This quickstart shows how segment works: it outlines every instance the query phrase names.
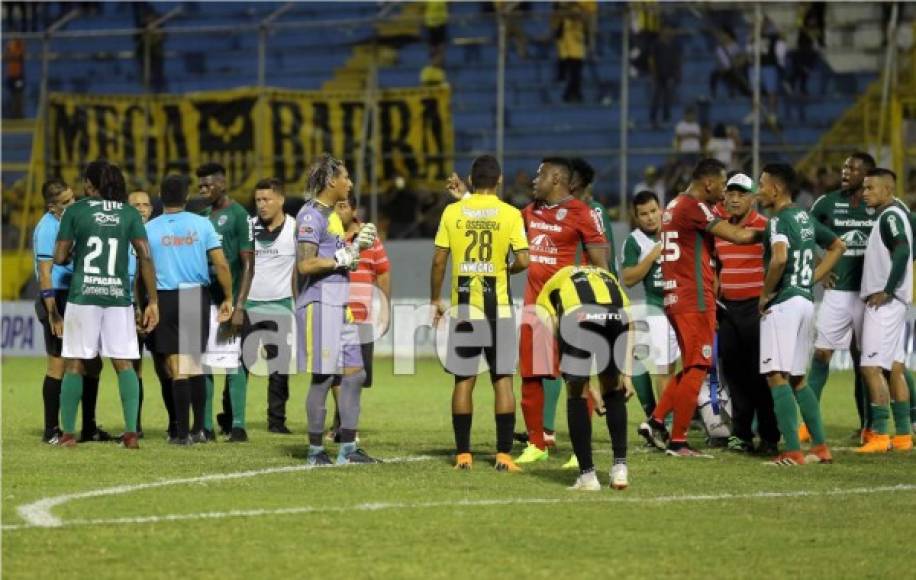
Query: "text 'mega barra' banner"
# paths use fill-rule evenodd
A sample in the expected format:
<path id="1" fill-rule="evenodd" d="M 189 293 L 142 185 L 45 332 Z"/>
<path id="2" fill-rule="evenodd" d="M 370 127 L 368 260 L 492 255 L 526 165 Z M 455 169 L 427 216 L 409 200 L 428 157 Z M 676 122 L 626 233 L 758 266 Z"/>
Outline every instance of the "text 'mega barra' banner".
<path id="1" fill-rule="evenodd" d="M 37 139 L 49 139 L 47 147 L 40 143 L 37 151 L 48 151 L 48 163 L 33 159 L 39 182 L 54 176 L 76 184 L 86 163 L 100 157 L 120 165 L 129 179 L 141 185 L 157 184 L 169 173 L 191 174 L 201 163 L 218 162 L 227 168 L 231 191 L 244 194 L 252 192 L 258 179 L 269 176 L 282 180 L 291 192 L 304 190 L 307 166 L 320 153 L 327 152 L 344 160 L 351 172 L 355 174 L 364 130 L 366 101 L 363 93 L 243 88 L 226 91 L 199 92 L 182 95 L 130 95 L 110 96 L 54 93 L 50 95 L 46 130 L 37 132 Z M 378 111 L 378 144 L 385 157 L 372 156 L 382 182 L 400 174 L 430 181 L 443 181 L 452 171 L 453 133 L 448 86 L 381 90 Z"/>

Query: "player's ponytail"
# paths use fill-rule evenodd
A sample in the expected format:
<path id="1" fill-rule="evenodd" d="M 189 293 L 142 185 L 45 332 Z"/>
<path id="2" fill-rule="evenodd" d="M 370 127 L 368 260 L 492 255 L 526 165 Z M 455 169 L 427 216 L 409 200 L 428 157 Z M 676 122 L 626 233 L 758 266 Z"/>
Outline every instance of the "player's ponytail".
<path id="1" fill-rule="evenodd" d="M 306 193 L 307 197 L 315 198 L 320 193 L 327 188 L 331 179 L 337 176 L 343 166 L 343 162 L 327 153 L 323 153 L 309 168 L 306 189 Z"/>
<path id="2" fill-rule="evenodd" d="M 122 173 L 119 167 L 115 165 L 107 164 L 101 171 L 99 187 L 99 191 L 103 199 L 125 203 L 127 200 L 127 191 L 126 182 Z"/>

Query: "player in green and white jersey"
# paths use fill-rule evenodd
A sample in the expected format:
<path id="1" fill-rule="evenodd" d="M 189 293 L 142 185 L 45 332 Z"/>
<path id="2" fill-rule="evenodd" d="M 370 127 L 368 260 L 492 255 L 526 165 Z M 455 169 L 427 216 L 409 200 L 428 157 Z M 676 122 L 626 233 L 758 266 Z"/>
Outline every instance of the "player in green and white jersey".
<path id="1" fill-rule="evenodd" d="M 655 391 L 661 392 L 680 354 L 675 333 L 664 313 L 663 300 L 664 282 L 659 259 L 662 247 L 659 237 L 661 226 L 661 208 L 657 195 L 651 191 L 645 190 L 637 193 L 633 200 L 633 213 L 637 226 L 624 241 L 621 259 L 621 280 L 628 288 L 642 283 L 645 295 L 644 315 L 636 315 L 637 320 L 644 320 L 648 326 L 649 343 L 651 350 L 649 358 L 654 368 L 650 371 L 633 377 L 633 384 L 641 404 L 648 417 L 654 411 L 656 400 L 653 390 L 653 376 L 655 380 Z"/>
<path id="2" fill-rule="evenodd" d="M 228 384 L 223 393 L 224 412 L 219 417 L 223 431 L 229 433 L 229 442 L 243 442 L 248 440 L 245 419 L 247 391 L 247 377 L 241 366 L 241 335 L 245 322 L 245 307 L 254 274 L 254 245 L 252 228 L 247 211 L 227 195 L 226 170 L 217 163 L 208 163 L 198 168 L 196 174 L 199 179 L 200 196 L 208 202 L 201 214 L 209 217 L 221 241 L 223 251 L 230 268 L 234 301 L 234 309 L 230 321 L 223 323 L 218 322 L 218 305 L 223 301 L 223 292 L 214 275 L 210 290 L 211 301 L 210 330 L 207 349 L 202 362 L 209 367 L 225 369 Z M 205 413 L 204 438 L 211 439 L 213 434 L 212 417 L 213 385 L 212 375 L 208 375 L 206 382 L 207 406 Z M 203 439 L 198 432 L 195 440 Z"/>
<path id="3" fill-rule="evenodd" d="M 764 250 L 765 278 L 760 300 L 761 321 L 760 332 L 760 372 L 767 375 L 767 380 L 772 392 L 777 423 L 785 444 L 785 451 L 772 462 L 777 465 L 799 465 L 805 463 L 831 462 L 832 458 L 826 446 L 824 429 L 817 397 L 804 381 L 811 348 L 810 338 L 814 316 L 812 287 L 829 273 L 845 250 L 845 244 L 834 234 L 792 203 L 798 192 L 796 174 L 790 165 L 771 164 L 764 167 L 759 183 L 759 199 L 762 206 L 772 211 L 763 240 Z M 807 457 L 801 452 L 797 420 L 799 409 L 809 428 L 814 445 Z M 815 254 L 818 245 L 828 251 L 815 269 Z"/>
<path id="4" fill-rule="evenodd" d="M 868 153 L 855 152 L 844 161 L 840 190 L 826 194 L 815 201 L 810 210 L 810 215 L 837 235 L 846 244 L 846 251 L 835 267 L 829 280 L 825 284 L 826 288 L 817 315 L 815 349 L 807 382 L 819 399 L 827 382 L 830 361 L 835 350 L 851 349 L 856 370 L 856 401 L 862 428 L 867 427 L 866 413 L 867 407 L 865 389 L 858 368 L 858 344 L 861 339 L 864 305 L 859 297 L 865 249 L 876 215 L 874 210 L 867 207 L 862 198 L 865 174 L 876 166 L 874 160 Z M 802 429 L 803 439 L 807 435 Z"/>
<path id="5" fill-rule="evenodd" d="M 916 379 L 910 369 L 906 367 L 906 359 L 907 355 L 905 347 L 906 334 L 901 337 L 901 345 L 897 348 L 898 357 L 895 361 L 903 364 L 903 376 L 906 383 L 909 395 L 911 430 L 916 436 Z M 900 199 L 895 196 L 893 204 L 901 209 L 908 218 L 910 229 L 914 233 L 913 240 L 913 245 L 911 249 L 911 260 L 916 261 L 916 212 L 911 211 L 909 207 Z"/>
<path id="6" fill-rule="evenodd" d="M 69 447 L 76 446 L 75 429 L 77 408 L 82 395 L 84 362 L 102 355 L 110 358 L 117 373 L 125 423 L 122 445 L 128 448 L 139 448 L 137 429 L 139 383 L 131 361 L 140 357 L 129 272 L 129 243 L 135 251 L 148 302 L 143 314 L 142 325 L 146 331 L 152 330 L 158 322 L 158 304 L 155 273 L 142 220 L 137 210 L 126 204 L 127 196 L 125 181 L 121 172 L 116 166 L 106 164 L 101 173 L 99 196 L 91 195 L 73 204 L 63 214 L 54 252 L 54 263 L 64 265 L 72 259 L 74 270 L 64 321 L 62 355 L 67 362 L 61 390 L 62 434 L 57 444 Z"/>

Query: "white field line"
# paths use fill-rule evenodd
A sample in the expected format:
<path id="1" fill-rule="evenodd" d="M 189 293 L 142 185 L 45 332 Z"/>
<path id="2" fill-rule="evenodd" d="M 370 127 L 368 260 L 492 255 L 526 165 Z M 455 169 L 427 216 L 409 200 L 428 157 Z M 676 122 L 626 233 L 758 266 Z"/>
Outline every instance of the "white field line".
<path id="1" fill-rule="evenodd" d="M 138 484 L 129 484 L 46 498 L 18 507 L 17 512 L 26 523 L 23 527 L 59 527 L 63 525 L 62 520 L 51 513 L 53 508 L 74 500 L 131 493 L 136 491 L 161 487 L 247 478 L 264 475 L 312 470 L 318 467 L 302 464 L 298 465 L 268 468 L 239 472 L 213 474 L 195 477 L 165 480 Z M 414 456 L 412 457 L 397 457 L 384 460 L 385 464 L 425 461 L 433 458 L 428 456 Z M 348 466 L 321 466 L 322 469 Z M 2 529 L 12 529 L 9 525 Z"/>
<path id="2" fill-rule="evenodd" d="M 356 504 L 351 506 L 309 506 L 269 509 L 238 510 L 116 518 L 76 519 L 64 522 L 58 519 L 53 526 L 30 524 L 4 526 L 3 531 L 37 527 L 58 527 L 112 525 L 136 525 L 180 521 L 285 515 L 415 509 L 552 504 L 591 503 L 655 504 L 762 499 L 796 498 L 857 495 L 912 491 L 916 490 L 916 484 L 900 484 L 889 486 L 864 487 L 818 491 L 802 490 L 781 492 L 777 491 L 765 491 L 742 494 L 675 495 L 648 497 L 628 497 L 622 494 L 607 495 L 594 497 L 576 494 L 565 498 L 509 498 L 469 500 L 454 500 L 431 502 L 380 502 Z M 136 489 L 144 489 L 142 485 L 132 486 Z"/>

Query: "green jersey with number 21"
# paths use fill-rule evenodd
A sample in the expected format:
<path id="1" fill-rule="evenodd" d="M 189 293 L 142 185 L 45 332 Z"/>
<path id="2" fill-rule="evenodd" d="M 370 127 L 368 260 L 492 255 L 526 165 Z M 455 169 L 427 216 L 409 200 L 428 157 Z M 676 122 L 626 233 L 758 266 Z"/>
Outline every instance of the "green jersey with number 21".
<path id="1" fill-rule="evenodd" d="M 73 263 L 74 271 L 68 301 L 75 304 L 102 306 L 131 306 L 131 290 L 129 276 L 129 248 L 132 240 L 148 239 L 139 212 L 129 205 L 94 197 L 87 197 L 70 206 L 62 216 L 58 240 L 72 241 Z"/>
<path id="2" fill-rule="evenodd" d="M 814 282 L 815 259 L 817 245 L 826 248 L 838 237 L 820 223 L 814 220 L 803 210 L 795 206 L 788 206 L 780 211 L 771 218 L 764 233 L 764 264 L 768 271 L 773 254 L 772 245 L 781 242 L 787 244 L 787 264 L 780 280 L 775 289 L 775 297 L 771 300 L 770 305 L 780 303 L 797 296 L 813 301 L 812 287 Z"/>

